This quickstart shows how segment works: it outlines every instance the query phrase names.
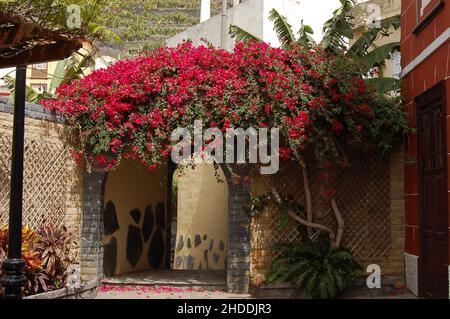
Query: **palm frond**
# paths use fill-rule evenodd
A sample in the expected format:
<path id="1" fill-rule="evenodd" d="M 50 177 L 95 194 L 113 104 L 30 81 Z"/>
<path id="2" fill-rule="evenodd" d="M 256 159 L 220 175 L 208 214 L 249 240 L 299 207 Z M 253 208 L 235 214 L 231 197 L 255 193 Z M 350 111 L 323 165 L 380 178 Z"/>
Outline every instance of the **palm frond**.
<path id="1" fill-rule="evenodd" d="M 334 52 L 345 52 L 347 48 L 347 39 L 353 38 L 354 32 L 353 24 L 350 22 L 352 18 L 351 13 L 356 3 L 356 0 L 340 0 L 342 6 L 333 12 L 333 17 L 326 21 L 323 28 L 324 36 L 320 44 L 324 49 Z"/>
<path id="2" fill-rule="evenodd" d="M 382 66 L 385 62 L 385 61 L 389 59 L 394 52 L 400 50 L 400 42 L 392 42 L 383 45 L 374 49 L 358 59 L 360 63 L 364 68 L 364 71 L 367 72 L 371 69 L 378 66 Z"/>
<path id="3" fill-rule="evenodd" d="M 57 65 L 53 74 L 53 77 L 50 84 L 50 92 L 54 92 L 59 85 L 60 85 L 64 78 L 65 74 L 65 62 L 63 61 L 58 61 Z"/>
<path id="4" fill-rule="evenodd" d="M 229 30 L 229 35 L 233 38 L 238 42 L 243 42 L 251 40 L 259 42 L 263 42 L 263 40 L 247 31 L 236 25 L 230 25 Z"/>
<path id="5" fill-rule="evenodd" d="M 119 35 L 105 26 L 96 24 L 97 23 L 91 23 L 88 25 L 88 29 L 89 33 L 99 36 L 103 41 L 119 43 L 122 43 L 122 39 L 121 39 L 120 35 Z"/>
<path id="6" fill-rule="evenodd" d="M 30 86 L 26 85 L 25 90 L 25 100 L 30 103 L 35 103 L 39 101 L 40 99 L 41 94 L 32 88 Z M 15 93 L 16 85 L 15 78 L 10 76 L 4 76 L 3 79 L 10 92 L 13 97 Z"/>
<path id="7" fill-rule="evenodd" d="M 281 244 L 277 245 L 279 256 L 273 261 L 266 278 L 269 283 L 290 281 L 296 289 L 304 289 L 306 297 L 311 298 L 334 298 L 344 291 L 347 282 L 353 278 L 361 268 L 349 251 L 344 248 L 332 248 L 329 241 L 322 238 L 319 240 L 301 244 Z"/>
<path id="8" fill-rule="evenodd" d="M 294 34 L 292 30 L 292 26 L 288 23 L 287 19 L 279 13 L 276 9 L 272 9 L 269 14 L 269 19 L 274 25 L 274 29 L 276 33 L 283 49 L 293 45 L 296 41 Z"/>
<path id="9" fill-rule="evenodd" d="M 82 78 L 84 74 L 86 68 L 94 66 L 95 64 L 94 58 L 91 54 L 85 55 L 78 52 L 73 54 L 68 58 L 66 59 L 64 79 L 62 80 L 60 84 L 68 84 L 75 80 Z"/>
<path id="10" fill-rule="evenodd" d="M 302 45 L 306 45 L 315 43 L 315 42 L 311 35 L 315 33 L 314 32 L 311 26 L 307 25 L 304 24 L 303 20 L 301 20 L 301 27 L 298 33 L 299 35 L 297 42 L 298 43 Z"/>
<path id="11" fill-rule="evenodd" d="M 363 33 L 360 38 L 354 42 L 345 55 L 352 57 L 361 57 L 368 53 L 369 49 L 373 46 L 373 44 L 376 40 L 380 38 L 389 36 L 392 32 L 400 27 L 400 16 L 395 16 L 381 21 L 379 27 L 372 27 Z"/>

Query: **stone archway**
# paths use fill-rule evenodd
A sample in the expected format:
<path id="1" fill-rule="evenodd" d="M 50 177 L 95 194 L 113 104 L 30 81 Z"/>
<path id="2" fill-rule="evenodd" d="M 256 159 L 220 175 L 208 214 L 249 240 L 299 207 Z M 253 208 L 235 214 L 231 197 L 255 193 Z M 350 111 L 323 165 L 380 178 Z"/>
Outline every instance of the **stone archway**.
<path id="1" fill-rule="evenodd" d="M 174 194 L 173 200 L 176 204 L 172 205 L 173 262 L 173 270 L 192 270 L 204 272 L 214 272 L 218 275 L 224 275 L 227 267 L 228 247 L 228 185 L 221 169 L 216 170 L 212 164 L 204 163 L 197 163 L 195 169 L 187 168 L 179 168 L 173 178 Z"/>
<path id="2" fill-rule="evenodd" d="M 150 171 L 134 160 L 124 159 L 119 167 L 108 175 L 104 188 L 103 241 L 104 254 L 103 265 L 105 278 L 127 273 L 146 270 L 160 270 L 165 269 L 167 252 L 169 248 L 168 241 L 167 217 L 168 213 L 167 196 L 168 190 L 167 167 L 164 165 Z"/>
<path id="3" fill-rule="evenodd" d="M 228 209 L 228 238 L 227 269 L 227 290 L 231 293 L 248 293 L 249 289 L 250 275 L 250 226 L 251 218 L 244 208 L 249 205 L 251 197 L 250 192 L 250 183 L 233 184 L 230 176 L 224 170 L 228 185 L 228 194 L 229 198 Z M 95 169 L 90 172 L 85 171 L 84 176 L 83 207 L 82 233 L 81 250 L 81 272 L 83 281 L 102 280 L 104 276 L 103 271 L 103 264 L 104 254 L 102 238 L 103 238 L 103 222 L 106 173 L 101 170 Z M 241 168 L 241 173 L 246 173 Z"/>

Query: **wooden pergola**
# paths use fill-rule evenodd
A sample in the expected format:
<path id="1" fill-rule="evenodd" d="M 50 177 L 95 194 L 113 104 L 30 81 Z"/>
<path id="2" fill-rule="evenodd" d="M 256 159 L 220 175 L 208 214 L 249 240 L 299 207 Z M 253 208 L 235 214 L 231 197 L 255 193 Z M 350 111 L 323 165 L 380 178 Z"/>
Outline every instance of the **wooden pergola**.
<path id="1" fill-rule="evenodd" d="M 59 60 L 66 58 L 83 47 L 83 43 L 87 41 L 79 37 L 75 37 L 69 34 L 42 28 L 38 23 L 32 23 L 16 17 L 2 13 L 0 13 L 0 68 L 13 67 L 52 61 Z"/>
<path id="2" fill-rule="evenodd" d="M 28 21 L 11 13 L 0 13 L 0 68 L 16 67 L 16 80 L 14 101 L 13 140 L 12 145 L 10 203 L 9 219 L 8 252 L 7 259 L 3 264 L 5 275 L 0 282 L 5 289 L 4 298 L 22 298 L 23 288 L 27 281 L 24 275 L 25 262 L 22 258 L 22 213 L 23 191 L 24 143 L 26 72 L 27 65 L 65 59 L 83 47 L 83 43 L 87 41 L 78 35 L 65 31 L 45 29 L 37 23 Z"/>

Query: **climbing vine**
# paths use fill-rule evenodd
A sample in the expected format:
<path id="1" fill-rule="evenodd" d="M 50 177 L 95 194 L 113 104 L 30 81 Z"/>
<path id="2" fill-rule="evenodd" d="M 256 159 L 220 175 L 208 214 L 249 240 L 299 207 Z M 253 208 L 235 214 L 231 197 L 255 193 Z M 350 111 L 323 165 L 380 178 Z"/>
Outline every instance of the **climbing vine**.
<path id="1" fill-rule="evenodd" d="M 78 161 L 96 165 L 108 170 L 116 168 L 124 157 L 136 159 L 151 170 L 162 164 L 170 154 L 175 143 L 171 139 L 171 134 L 177 127 L 193 128 L 194 120 L 201 120 L 204 129 L 217 128 L 224 131 L 228 128 L 275 127 L 280 129 L 281 138 L 279 152 L 280 158 L 298 161 L 302 168 L 306 198 L 306 218 L 289 211 L 290 216 L 308 227 L 310 236 L 314 228 L 329 232 L 335 246 L 339 246 L 342 236 L 343 221 L 334 199 L 336 190 L 330 187 L 324 190 L 324 195 L 328 197 L 339 224 L 336 233 L 324 226 L 313 224 L 313 214 L 305 153 L 313 152 L 315 165 L 323 170 L 323 183 L 327 183 L 328 171 L 337 166 L 348 165 L 343 145 L 350 143 L 374 146 L 382 154 L 389 153 L 401 140 L 408 128 L 405 113 L 396 98 L 378 94 L 368 88 L 363 80 L 363 73 L 353 61 L 347 57 L 329 54 L 318 47 L 303 47 L 299 45 L 287 50 L 271 47 L 266 44 L 253 42 L 239 43 L 232 52 L 204 46 L 195 47 L 188 41 L 175 48 L 162 48 L 149 55 L 144 55 L 134 59 L 120 61 L 104 70 L 98 70 L 81 80 L 57 88 L 57 99 L 42 102 L 48 108 L 60 112 L 67 121 L 67 129 L 74 142 L 74 156 Z"/>

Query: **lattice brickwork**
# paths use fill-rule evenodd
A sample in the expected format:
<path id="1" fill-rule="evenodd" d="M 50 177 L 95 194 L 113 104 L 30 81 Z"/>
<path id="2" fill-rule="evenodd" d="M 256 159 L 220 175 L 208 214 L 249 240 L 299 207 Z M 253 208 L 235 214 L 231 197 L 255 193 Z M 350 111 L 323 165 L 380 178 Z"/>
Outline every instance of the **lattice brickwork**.
<path id="1" fill-rule="evenodd" d="M 364 264 L 368 263 L 375 263 L 387 255 L 391 247 L 390 188 L 390 165 L 388 160 L 376 159 L 368 155 L 352 152 L 349 156 L 351 163 L 350 168 L 340 171 L 336 178 L 337 190 L 336 201 L 343 215 L 345 227 L 342 245 L 351 250 L 357 260 Z M 254 260 L 260 265 L 255 268 L 261 267 L 266 268 L 273 257 L 270 251 L 273 244 L 281 242 L 293 242 L 300 241 L 301 237 L 296 222 L 291 220 L 288 229 L 279 230 L 279 212 L 273 207 L 266 210 L 264 214 L 254 219 L 252 226 L 252 248 L 255 254 Z M 269 181 L 281 195 L 291 195 L 299 203 L 306 206 L 303 185 L 303 179 L 300 166 L 296 163 L 285 163 L 281 163 L 279 174 L 270 176 Z M 314 211 L 316 221 L 336 229 L 336 220 L 330 205 L 321 195 L 318 170 L 310 167 L 308 171 Z M 257 193 L 264 193 L 268 191 L 260 177 L 256 177 L 258 186 L 253 190 Z"/>
<path id="2" fill-rule="evenodd" d="M 26 138 L 25 143 L 24 195 L 23 220 L 24 225 L 28 225 L 35 229 L 44 224 L 51 223 L 56 226 L 64 224 L 65 218 L 68 187 L 68 165 L 70 158 L 70 153 L 64 145 L 43 140 Z M 9 202 L 10 174 L 11 158 L 11 147 L 12 139 L 11 135 L 5 132 L 0 132 L 0 226 L 8 223 Z"/>

